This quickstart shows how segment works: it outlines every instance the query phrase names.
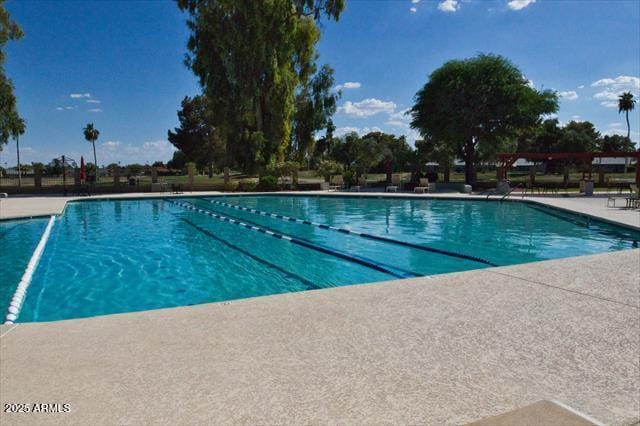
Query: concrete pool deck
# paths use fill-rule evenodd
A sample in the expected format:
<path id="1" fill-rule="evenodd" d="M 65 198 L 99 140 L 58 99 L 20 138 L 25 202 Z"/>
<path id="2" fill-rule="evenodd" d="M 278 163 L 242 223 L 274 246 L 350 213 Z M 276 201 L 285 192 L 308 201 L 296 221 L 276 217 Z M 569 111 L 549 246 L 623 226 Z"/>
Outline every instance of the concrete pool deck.
<path id="1" fill-rule="evenodd" d="M 543 400 L 556 400 L 605 423 L 624 425 L 640 421 L 640 273 L 639 250 L 627 251 L 413 279 L 255 298 L 221 303 L 47 323 L 27 323 L 0 327 L 0 403 L 70 403 L 71 412 L 52 414 L 0 414 L 1 424 L 326 424 L 464 424 Z"/>
<path id="2" fill-rule="evenodd" d="M 46 323 L 30 323 L 0 326 L 0 403 L 70 403 L 70 413 L 0 413 L 0 424 L 315 424 L 462 424 L 493 416 L 543 400 L 555 400 L 606 424 L 626 425 L 640 422 L 640 250 L 631 250 L 389 282 L 350 286 L 202 305 Z M 607 198 L 591 204 L 574 198 L 560 199 L 538 197 L 557 207 L 596 216 Z M 31 202 L 44 214 L 60 213 L 66 200 L 55 205 L 49 196 Z M 638 212 L 628 211 L 604 219 L 638 227 Z M 31 210 L 17 206 L 9 208 L 4 199 L 1 214 Z"/>

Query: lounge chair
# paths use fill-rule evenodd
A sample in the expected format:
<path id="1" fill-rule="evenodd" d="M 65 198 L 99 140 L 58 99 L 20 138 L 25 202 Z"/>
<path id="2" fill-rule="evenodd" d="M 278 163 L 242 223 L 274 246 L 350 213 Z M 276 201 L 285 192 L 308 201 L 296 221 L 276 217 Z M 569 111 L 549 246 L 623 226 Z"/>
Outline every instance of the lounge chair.
<path id="1" fill-rule="evenodd" d="M 429 191 L 429 182 L 428 178 L 420 178 L 419 181 L 419 185 L 414 188 L 414 192 L 417 193 L 424 193 Z"/>
<path id="2" fill-rule="evenodd" d="M 331 177 L 329 189 L 332 190 L 336 190 L 343 189 L 345 185 L 344 184 L 343 176 L 341 175 L 335 175 Z"/>
<path id="3" fill-rule="evenodd" d="M 401 190 L 402 184 L 402 175 L 398 174 L 394 174 L 393 176 L 392 174 L 392 180 L 391 185 L 387 186 L 385 190 L 385 192 L 397 192 L 400 187 Z"/>
<path id="4" fill-rule="evenodd" d="M 350 187 L 350 191 L 355 192 L 360 192 L 362 188 L 366 188 L 366 178 L 365 176 L 361 176 L 358 178 L 358 182 L 357 185 L 353 185 Z"/>
<path id="5" fill-rule="evenodd" d="M 618 196 L 609 196 L 607 200 L 607 207 L 616 207 L 616 200 L 624 200 L 626 205 L 625 204 L 625 208 L 638 208 L 639 204 L 638 186 L 632 183 L 629 188 L 631 193 L 630 197 Z"/>

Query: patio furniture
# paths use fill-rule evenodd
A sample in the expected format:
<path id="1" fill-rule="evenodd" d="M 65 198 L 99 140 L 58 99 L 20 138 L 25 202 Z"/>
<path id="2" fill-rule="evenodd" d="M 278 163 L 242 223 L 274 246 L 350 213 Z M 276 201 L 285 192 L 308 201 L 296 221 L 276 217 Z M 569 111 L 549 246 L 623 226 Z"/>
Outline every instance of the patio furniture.
<path id="1" fill-rule="evenodd" d="M 389 185 L 385 188 L 385 192 L 397 192 L 399 187 L 400 189 L 402 186 L 402 175 L 398 174 L 394 174 L 393 176 L 392 174 L 392 180 L 391 185 Z"/>
<path id="2" fill-rule="evenodd" d="M 183 192 L 183 185 L 181 184 L 173 184 L 172 183 L 171 188 L 172 193 L 177 194 L 182 194 Z"/>
<path id="3" fill-rule="evenodd" d="M 342 175 L 335 175 L 331 177 L 329 189 L 332 190 L 336 190 L 343 189 L 345 185 L 344 180 Z"/>
<path id="4" fill-rule="evenodd" d="M 427 178 L 420 178 L 419 181 L 419 185 L 414 188 L 414 193 L 422 193 L 429 192 L 429 179 Z"/>

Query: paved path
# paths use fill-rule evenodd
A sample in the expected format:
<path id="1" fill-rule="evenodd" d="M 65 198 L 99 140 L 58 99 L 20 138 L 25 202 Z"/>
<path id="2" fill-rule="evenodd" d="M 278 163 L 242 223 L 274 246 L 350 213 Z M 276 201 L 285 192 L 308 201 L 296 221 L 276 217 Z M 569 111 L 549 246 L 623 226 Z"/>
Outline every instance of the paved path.
<path id="1" fill-rule="evenodd" d="M 542 400 L 556 400 L 605 423 L 628 424 L 640 420 L 640 250 L 627 251 L 376 284 L 358 285 L 204 305 L 48 323 L 31 323 L 0 327 L 0 402 L 4 403 L 70 403 L 71 412 L 54 414 L 0 414 L 0 424 L 13 424 L 244 424 L 379 423 L 439 425 L 460 424 L 494 415 Z"/>

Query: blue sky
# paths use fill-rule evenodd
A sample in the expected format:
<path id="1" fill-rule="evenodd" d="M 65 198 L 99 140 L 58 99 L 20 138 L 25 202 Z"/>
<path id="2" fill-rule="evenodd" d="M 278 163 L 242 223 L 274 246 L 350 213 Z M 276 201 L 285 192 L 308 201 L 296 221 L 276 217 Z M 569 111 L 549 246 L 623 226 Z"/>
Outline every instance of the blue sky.
<path id="1" fill-rule="evenodd" d="M 319 45 L 320 62 L 332 65 L 343 94 L 335 120 L 339 133 L 379 129 L 416 139 L 403 112 L 412 105 L 414 93 L 426 82 L 428 74 L 450 59 L 471 57 L 481 52 L 501 54 L 513 61 L 536 87 L 557 90 L 562 95 L 558 117 L 562 123 L 572 119 L 593 121 L 601 132 L 626 134 L 626 123 L 612 103 L 622 89 L 640 96 L 640 2 L 635 0 L 536 0 L 435 0 L 349 1 L 339 23 L 324 23 L 322 40 Z M 198 81 L 182 63 L 188 32 L 182 15 L 173 2 L 41 1 L 7 1 L 6 6 L 25 31 L 25 39 L 9 45 L 6 68 L 15 85 L 21 114 L 29 126 L 21 141 L 22 162 L 47 161 L 59 155 L 92 157 L 90 145 L 82 138 L 82 126 L 91 121 L 102 131 L 97 146 L 99 164 L 117 161 L 142 163 L 169 159 L 173 150 L 166 140 L 167 130 L 177 125 L 176 111 L 183 96 L 199 93 Z M 0 164 L 15 164 L 15 146 L 12 141 L 0 155 Z M 631 116 L 633 141 L 640 140 L 640 105 Z"/>

